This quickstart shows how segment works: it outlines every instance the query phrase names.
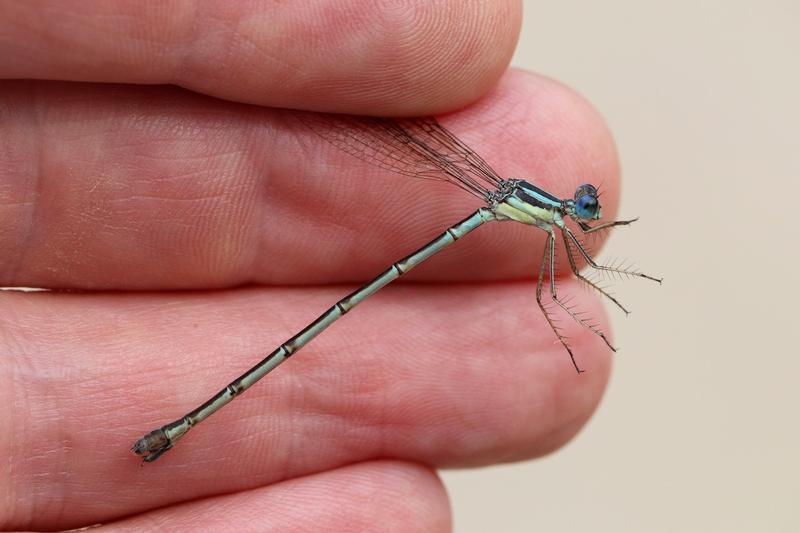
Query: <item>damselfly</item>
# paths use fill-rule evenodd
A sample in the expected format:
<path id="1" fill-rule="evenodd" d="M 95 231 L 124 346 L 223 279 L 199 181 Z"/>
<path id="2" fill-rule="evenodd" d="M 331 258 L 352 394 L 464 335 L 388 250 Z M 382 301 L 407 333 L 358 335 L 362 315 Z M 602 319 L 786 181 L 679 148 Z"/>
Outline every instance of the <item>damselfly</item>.
<path id="1" fill-rule="evenodd" d="M 661 283 L 659 279 L 629 268 L 598 264 L 572 229 L 566 223 L 570 218 L 584 235 L 613 227 L 630 224 L 637 219 L 606 222 L 592 226 L 589 222 L 601 219 L 598 189 L 590 184 L 579 185 L 572 198 L 561 199 L 524 180 L 502 178 L 478 155 L 433 118 L 397 119 L 316 114 L 299 115 L 301 121 L 324 139 L 352 155 L 380 167 L 417 178 L 446 181 L 483 200 L 486 204 L 416 251 L 393 264 L 371 281 L 337 302 L 316 319 L 207 401 L 181 418 L 147 434 L 136 442 L 131 450 L 148 462 L 154 461 L 170 448 L 192 428 L 249 388 L 359 303 L 435 254 L 485 223 L 493 221 L 514 221 L 539 228 L 547 234 L 538 276 L 536 300 L 552 330 L 569 355 L 576 372 L 582 372 L 566 339 L 554 322 L 553 314 L 542 299 L 546 278 L 550 299 L 582 326 L 599 336 L 611 350 L 616 351 L 602 331 L 577 313 L 558 296 L 555 278 L 556 239 L 560 235 L 571 270 L 575 276 L 608 299 L 627 314 L 626 310 L 613 295 L 581 272 L 578 257 L 582 259 L 591 269 L 652 280 Z"/>

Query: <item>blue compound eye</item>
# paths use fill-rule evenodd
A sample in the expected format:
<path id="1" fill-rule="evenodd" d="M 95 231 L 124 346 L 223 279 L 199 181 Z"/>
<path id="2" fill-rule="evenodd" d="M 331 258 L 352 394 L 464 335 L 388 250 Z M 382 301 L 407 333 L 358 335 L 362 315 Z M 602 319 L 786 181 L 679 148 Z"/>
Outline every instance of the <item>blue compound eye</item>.
<path id="1" fill-rule="evenodd" d="M 597 198 L 597 189 L 590 184 L 583 184 L 576 189 L 575 196 L 575 213 L 579 218 L 589 220 L 599 218 L 599 211 L 600 207 Z"/>
<path id="2" fill-rule="evenodd" d="M 575 209 L 577 216 L 583 219 L 595 219 L 599 205 L 596 198 L 588 195 L 585 195 L 578 199 L 575 205 Z"/>

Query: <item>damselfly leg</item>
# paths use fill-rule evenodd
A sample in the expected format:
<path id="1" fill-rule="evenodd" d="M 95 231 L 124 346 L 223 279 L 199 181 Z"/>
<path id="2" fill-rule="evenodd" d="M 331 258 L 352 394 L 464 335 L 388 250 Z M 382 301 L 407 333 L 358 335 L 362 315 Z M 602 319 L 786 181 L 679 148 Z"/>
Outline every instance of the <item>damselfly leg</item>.
<path id="1" fill-rule="evenodd" d="M 591 256 L 570 229 L 562 225 L 561 230 L 565 240 L 569 240 L 576 247 L 580 254 L 589 266 L 594 269 L 600 271 L 619 274 L 625 276 L 638 277 L 656 282 L 661 284 L 663 280 L 643 273 L 630 268 L 622 268 L 598 264 Z M 622 224 L 611 222 L 604 226 L 609 227 L 616 225 L 622 225 L 629 224 L 637 219 L 629 221 L 621 221 Z M 601 229 L 599 225 L 591 230 Z"/>
<path id="2" fill-rule="evenodd" d="M 567 342 L 567 338 L 562 334 L 554 319 L 542 301 L 542 287 L 544 283 L 545 269 L 546 265 L 551 299 L 576 322 L 602 339 L 609 349 L 616 352 L 616 348 L 611 344 L 606 336 L 596 324 L 592 323 L 568 301 L 559 297 L 556 281 L 556 248 L 555 244 L 556 238 L 555 232 L 551 228 L 548 232 L 544 251 L 537 284 L 537 302 L 545 315 L 547 322 L 569 354 L 576 369 L 579 373 L 583 371 L 577 365 L 571 348 Z M 574 259 L 570 258 L 570 264 L 574 265 Z M 604 292 L 600 288 L 596 287 L 599 291 Z"/>
<path id="3" fill-rule="evenodd" d="M 573 352 L 561 330 L 542 299 L 544 281 L 546 272 L 549 276 L 549 280 L 551 295 L 555 301 L 555 292 L 554 269 L 548 266 L 551 262 L 552 256 L 554 249 L 554 233 L 550 230 L 546 241 L 539 271 L 536 289 L 536 300 L 546 320 L 558 339 L 569 355 L 575 370 L 579 373 L 585 372 L 578 366 Z"/>
<path id="4" fill-rule="evenodd" d="M 595 290 L 608 299 L 613 303 L 627 315 L 630 313 L 611 293 L 609 293 L 606 289 L 587 277 L 583 275 L 577 264 L 572 246 L 568 237 L 562 234 L 567 257 L 573 275 L 588 286 Z"/>

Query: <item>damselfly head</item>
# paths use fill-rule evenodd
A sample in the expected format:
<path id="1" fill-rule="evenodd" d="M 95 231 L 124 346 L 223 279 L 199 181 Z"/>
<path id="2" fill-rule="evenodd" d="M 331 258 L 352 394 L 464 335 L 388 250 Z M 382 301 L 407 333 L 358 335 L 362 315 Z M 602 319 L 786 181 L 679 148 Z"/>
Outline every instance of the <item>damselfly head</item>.
<path id="1" fill-rule="evenodd" d="M 598 199 L 598 191 L 592 184 L 582 184 L 576 189 L 574 197 L 574 215 L 578 218 L 585 220 L 597 220 L 601 218 L 601 208 Z"/>

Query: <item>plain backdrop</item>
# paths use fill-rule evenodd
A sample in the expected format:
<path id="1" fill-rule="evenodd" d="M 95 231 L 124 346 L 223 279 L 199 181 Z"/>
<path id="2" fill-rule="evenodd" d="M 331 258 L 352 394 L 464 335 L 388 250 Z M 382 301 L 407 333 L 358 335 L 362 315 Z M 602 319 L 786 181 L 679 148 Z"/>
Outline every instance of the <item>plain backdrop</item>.
<path id="1" fill-rule="evenodd" d="M 452 498 L 457 532 L 589 531 L 594 532 L 800 532 L 800 400 L 799 283 L 800 255 L 800 1 L 711 1 L 561 0 L 557 2 L 526 2 L 523 34 L 513 64 L 559 79 L 585 95 L 605 116 L 616 139 L 622 163 L 624 185 L 620 216 L 642 216 L 636 225 L 614 233 L 604 252 L 634 259 L 642 269 L 665 276 L 662 288 L 632 281 L 619 284 L 617 292 L 634 312 L 626 318 L 610 308 L 619 352 L 608 391 L 595 417 L 575 440 L 554 455 L 527 463 L 443 474 Z"/>

